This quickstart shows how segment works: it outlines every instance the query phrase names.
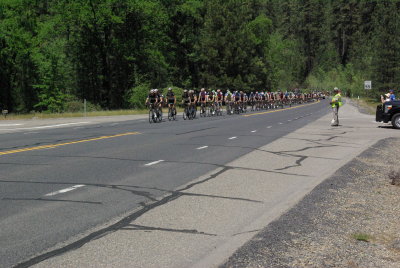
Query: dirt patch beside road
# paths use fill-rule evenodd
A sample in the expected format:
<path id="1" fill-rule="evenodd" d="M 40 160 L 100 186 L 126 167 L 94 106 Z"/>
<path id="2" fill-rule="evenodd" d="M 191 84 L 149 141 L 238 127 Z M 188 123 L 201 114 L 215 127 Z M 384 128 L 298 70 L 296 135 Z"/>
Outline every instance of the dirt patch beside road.
<path id="1" fill-rule="evenodd" d="M 376 267 L 400 267 L 400 187 L 393 185 L 388 175 L 394 170 L 399 169 L 400 139 L 390 138 L 379 142 L 339 170 L 330 178 L 316 188 L 296 206 L 267 227 L 234 254 L 223 267 Z"/>

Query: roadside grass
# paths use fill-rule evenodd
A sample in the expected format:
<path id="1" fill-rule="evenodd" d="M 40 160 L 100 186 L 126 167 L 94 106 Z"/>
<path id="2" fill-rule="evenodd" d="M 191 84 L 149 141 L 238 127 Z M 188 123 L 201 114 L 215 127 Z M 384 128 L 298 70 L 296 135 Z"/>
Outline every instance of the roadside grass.
<path id="1" fill-rule="evenodd" d="M 370 242 L 372 240 L 372 236 L 369 235 L 364 233 L 354 233 L 356 234 L 352 234 L 352 238 L 357 239 L 355 240 L 366 242 Z"/>
<path id="2" fill-rule="evenodd" d="M 17 114 L 8 114 L 7 117 L 0 117 L 0 120 L 6 120 L 41 119 L 64 118 L 86 117 L 83 112 L 76 112 L 72 113 L 39 113 Z M 148 109 L 134 109 L 129 110 L 128 109 L 124 110 L 120 110 L 100 111 L 95 111 L 87 112 L 86 115 L 87 117 L 108 116 L 132 115 L 148 114 Z M 168 108 L 163 108 L 164 116 L 168 112 Z M 181 112 L 184 110 L 177 107 L 177 113 Z"/>
<path id="3" fill-rule="evenodd" d="M 362 107 L 370 114 L 375 114 L 377 105 L 382 104 L 374 98 L 361 97 L 360 99 L 356 98 L 352 98 L 352 101 L 356 103 L 357 103 L 358 106 Z"/>

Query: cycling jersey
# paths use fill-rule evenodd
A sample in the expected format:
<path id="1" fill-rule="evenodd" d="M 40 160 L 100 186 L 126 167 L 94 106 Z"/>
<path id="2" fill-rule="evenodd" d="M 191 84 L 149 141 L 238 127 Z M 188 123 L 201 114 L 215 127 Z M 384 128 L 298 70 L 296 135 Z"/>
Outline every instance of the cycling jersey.
<path id="1" fill-rule="evenodd" d="M 213 101 L 214 93 L 212 92 L 210 92 L 208 96 L 209 96 L 209 101 Z"/>
<path id="2" fill-rule="evenodd" d="M 200 92 L 200 99 L 201 101 L 205 101 L 206 99 L 206 95 L 207 95 L 205 91 L 201 91 L 203 92 Z"/>
<path id="3" fill-rule="evenodd" d="M 240 94 L 240 100 L 243 101 L 244 101 L 245 97 L 245 94 Z"/>
<path id="4" fill-rule="evenodd" d="M 190 94 L 189 97 L 191 102 L 194 103 L 195 101 L 195 95 L 194 94 Z"/>
<path id="5" fill-rule="evenodd" d="M 223 94 L 220 92 L 218 93 L 217 94 L 217 99 L 218 101 L 222 101 Z"/>
<path id="6" fill-rule="evenodd" d="M 183 93 L 182 98 L 182 100 L 185 102 L 183 103 L 188 103 L 189 101 L 189 94 L 187 93 Z"/>
<path id="7" fill-rule="evenodd" d="M 149 94 L 147 98 L 149 99 L 149 102 L 153 104 L 154 103 L 157 101 L 157 96 L 154 94 Z"/>
<path id="8" fill-rule="evenodd" d="M 240 95 L 241 94 L 237 93 L 235 95 L 235 101 L 239 101 L 240 97 Z"/>
<path id="9" fill-rule="evenodd" d="M 168 100 L 169 105 L 170 104 L 174 104 L 175 100 L 175 96 L 173 92 L 168 92 L 166 96 Z"/>

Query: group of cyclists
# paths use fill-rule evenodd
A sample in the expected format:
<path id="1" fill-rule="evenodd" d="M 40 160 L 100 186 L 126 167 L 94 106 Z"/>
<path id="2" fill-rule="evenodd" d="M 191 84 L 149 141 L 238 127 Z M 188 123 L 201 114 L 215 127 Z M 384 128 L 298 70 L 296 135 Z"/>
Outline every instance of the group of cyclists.
<path id="1" fill-rule="evenodd" d="M 184 119 L 194 119 L 197 115 L 197 106 L 200 110 L 200 117 L 222 115 L 223 111 L 222 106 L 225 105 L 227 114 L 238 114 L 247 112 L 247 110 L 256 111 L 264 109 L 271 109 L 308 102 L 325 97 L 324 93 L 320 92 L 305 93 L 297 92 L 282 92 L 284 91 L 271 92 L 265 91 L 245 93 L 244 91 L 233 91 L 227 90 L 224 94 L 220 89 L 214 90 L 207 90 L 203 87 L 197 95 L 194 90 L 184 90 L 182 96 L 182 105 L 184 109 L 183 116 Z M 177 114 L 176 110 L 177 100 L 176 96 L 172 88 L 169 88 L 165 96 L 157 89 L 151 89 L 145 103 L 149 106 L 149 122 L 162 122 L 162 107 L 168 107 L 168 120 L 175 120 Z"/>

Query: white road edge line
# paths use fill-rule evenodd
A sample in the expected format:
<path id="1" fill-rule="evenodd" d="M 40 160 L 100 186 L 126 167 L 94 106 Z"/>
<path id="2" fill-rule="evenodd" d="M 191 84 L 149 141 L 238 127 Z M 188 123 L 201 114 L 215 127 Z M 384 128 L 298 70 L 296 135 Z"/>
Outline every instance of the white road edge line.
<path id="1" fill-rule="evenodd" d="M 151 166 L 159 163 L 165 161 L 163 160 L 160 160 L 156 161 L 145 164 L 145 166 Z"/>
<path id="2" fill-rule="evenodd" d="M 83 124 L 87 124 L 91 122 L 77 122 L 75 123 L 68 123 L 53 125 L 49 125 L 34 127 L 27 128 L 23 128 L 5 129 L 0 129 L 3 130 L 27 130 L 40 129 L 53 128 L 67 126 L 72 125 Z"/>
<path id="3" fill-rule="evenodd" d="M 232 140 L 237 138 L 235 135 L 234 137 L 230 137 L 229 140 Z"/>
<path id="4" fill-rule="evenodd" d="M 267 128 L 272 128 L 272 126 L 267 126 Z"/>
<path id="5" fill-rule="evenodd" d="M 59 194 L 68 192 L 84 186 L 86 185 L 75 185 L 73 186 L 68 188 L 62 189 L 58 191 L 52 192 L 45 195 L 46 196 L 53 196 Z"/>
<path id="6" fill-rule="evenodd" d="M 284 123 L 280 122 L 277 124 L 281 125 Z"/>
<path id="7" fill-rule="evenodd" d="M 17 126 L 24 125 L 22 124 L 0 124 L 0 127 L 4 127 Z"/>
<path id="8" fill-rule="evenodd" d="M 209 147 L 207 146 L 203 146 L 195 149 L 200 150 L 207 148 Z"/>
<path id="9" fill-rule="evenodd" d="M 257 132 L 257 130 L 252 130 L 254 131 L 250 131 L 253 133 Z"/>

